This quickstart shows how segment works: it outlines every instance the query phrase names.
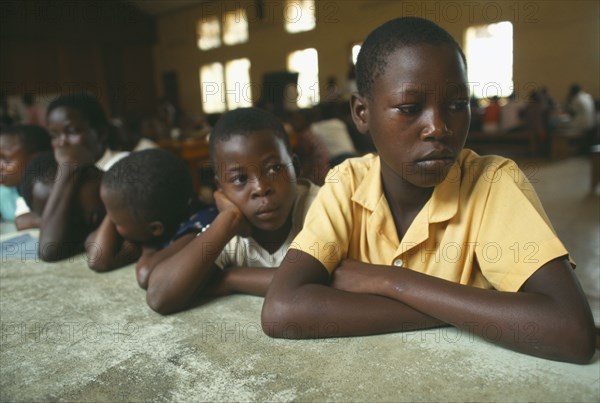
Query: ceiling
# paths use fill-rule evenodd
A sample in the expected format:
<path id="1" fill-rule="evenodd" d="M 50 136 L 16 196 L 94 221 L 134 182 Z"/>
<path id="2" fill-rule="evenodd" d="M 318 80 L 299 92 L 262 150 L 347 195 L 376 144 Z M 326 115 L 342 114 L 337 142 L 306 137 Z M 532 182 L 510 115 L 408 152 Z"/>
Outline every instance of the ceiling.
<path id="1" fill-rule="evenodd" d="M 174 12 L 195 5 L 211 1 L 209 0 L 126 0 L 147 14 L 154 16 L 158 16 Z"/>

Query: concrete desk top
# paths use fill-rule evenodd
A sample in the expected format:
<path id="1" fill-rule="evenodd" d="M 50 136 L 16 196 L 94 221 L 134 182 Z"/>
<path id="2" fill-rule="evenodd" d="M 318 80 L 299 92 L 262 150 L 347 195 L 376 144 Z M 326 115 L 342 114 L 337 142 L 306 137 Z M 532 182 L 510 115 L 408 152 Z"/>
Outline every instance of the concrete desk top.
<path id="1" fill-rule="evenodd" d="M 133 266 L 101 275 L 87 269 L 83 254 L 59 263 L 45 263 L 30 257 L 24 261 L 15 254 L 10 258 L 3 258 L 0 271 L 0 400 L 153 401 L 574 401 L 600 401 L 600 363 L 597 353 L 592 363 L 584 366 L 550 361 L 519 354 L 488 343 L 452 328 L 354 338 L 292 341 L 270 339 L 262 333 L 259 318 L 263 298 L 242 295 L 226 297 L 169 317 L 163 317 L 150 310 L 145 303 L 145 293 L 135 282 Z"/>

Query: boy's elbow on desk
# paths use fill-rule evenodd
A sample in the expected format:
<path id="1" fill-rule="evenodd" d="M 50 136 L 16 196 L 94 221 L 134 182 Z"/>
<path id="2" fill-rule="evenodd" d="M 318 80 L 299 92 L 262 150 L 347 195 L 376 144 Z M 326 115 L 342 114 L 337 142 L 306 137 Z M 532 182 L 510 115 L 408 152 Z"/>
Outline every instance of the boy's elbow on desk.
<path id="1" fill-rule="evenodd" d="M 183 310 L 187 307 L 177 301 L 162 288 L 151 285 L 153 284 L 148 284 L 146 299 L 147 305 L 154 311 L 164 316 L 176 313 Z"/>
<path id="2" fill-rule="evenodd" d="M 575 329 L 571 335 L 571 337 L 566 337 L 568 345 L 562 353 L 562 357 L 558 360 L 584 365 L 590 363 L 596 352 L 596 331 L 594 325 L 580 322 L 574 324 Z"/>
<path id="3" fill-rule="evenodd" d="M 291 323 L 290 317 L 291 315 L 291 306 L 287 301 L 278 299 L 271 297 L 267 297 L 264 302 L 261 314 L 261 324 L 263 332 L 269 337 L 278 338 L 294 338 L 292 334 L 289 334 L 282 331 L 285 327 L 280 325 L 283 323 Z"/>
<path id="4" fill-rule="evenodd" d="M 80 252 L 80 250 L 75 250 L 74 248 L 70 248 L 68 244 L 62 245 L 58 244 L 54 242 L 40 242 L 38 250 L 38 254 L 41 260 L 48 263 L 57 262 L 64 259 L 71 257 Z"/>

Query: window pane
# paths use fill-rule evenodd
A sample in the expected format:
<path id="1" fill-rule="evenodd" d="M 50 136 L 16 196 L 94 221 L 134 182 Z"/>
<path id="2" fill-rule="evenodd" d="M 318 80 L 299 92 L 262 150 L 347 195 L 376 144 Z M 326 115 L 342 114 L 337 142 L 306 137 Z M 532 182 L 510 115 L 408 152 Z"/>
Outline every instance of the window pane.
<path id="1" fill-rule="evenodd" d="M 286 31 L 292 33 L 307 31 L 314 29 L 316 25 L 315 12 L 315 4 L 314 0 L 287 0 L 285 6 L 284 14 Z"/>
<path id="2" fill-rule="evenodd" d="M 320 93 L 319 89 L 318 66 L 318 55 L 316 49 L 311 48 L 293 52 L 288 56 L 288 71 L 299 73 L 298 80 L 298 96 L 297 105 L 302 108 L 310 107 L 319 103 Z"/>
<path id="3" fill-rule="evenodd" d="M 237 10 L 225 13 L 223 18 L 224 22 L 223 31 L 223 42 L 227 45 L 232 45 L 247 42 L 248 38 L 248 27 L 245 9 L 237 9 Z"/>
<path id="4" fill-rule="evenodd" d="M 354 65 L 356 65 L 357 59 L 359 53 L 361 48 L 361 44 L 354 44 L 352 48 L 352 61 Z"/>
<path id="5" fill-rule="evenodd" d="M 252 96 L 251 91 L 249 70 L 250 68 L 250 60 L 245 58 L 229 61 L 226 65 L 225 69 L 226 83 L 226 97 L 228 110 L 235 109 L 241 107 L 248 107 L 252 106 Z"/>
<path id="6" fill-rule="evenodd" d="M 220 30 L 219 19 L 215 16 L 207 17 L 198 22 L 197 26 L 197 30 L 198 44 L 199 49 L 204 50 L 215 48 L 220 46 Z"/>
<path id="7" fill-rule="evenodd" d="M 468 67 L 468 73 L 472 94 L 479 98 L 486 98 L 494 96 L 506 97 L 513 92 L 513 27 L 511 22 L 502 22 L 494 24 L 467 28 L 465 46 Z"/>
<path id="8" fill-rule="evenodd" d="M 214 63 L 208 65 L 202 66 L 200 70 L 200 85 L 202 102 L 202 106 L 205 113 L 217 113 L 224 112 L 226 109 L 225 100 L 223 92 L 224 88 L 223 67 L 221 63 Z"/>

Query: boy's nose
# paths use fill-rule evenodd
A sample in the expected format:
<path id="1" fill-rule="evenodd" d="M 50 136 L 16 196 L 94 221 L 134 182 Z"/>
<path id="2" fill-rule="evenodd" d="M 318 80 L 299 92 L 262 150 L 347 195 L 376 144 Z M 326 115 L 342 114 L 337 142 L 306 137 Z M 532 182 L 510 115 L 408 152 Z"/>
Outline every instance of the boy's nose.
<path id="1" fill-rule="evenodd" d="M 252 183 L 252 197 L 263 197 L 267 196 L 271 194 L 273 190 L 267 175 L 262 175 L 256 178 Z"/>
<path id="2" fill-rule="evenodd" d="M 439 111 L 431 111 L 425 115 L 425 125 L 421 132 L 421 138 L 424 140 L 438 140 L 450 134 L 451 132 L 448 128 L 445 120 L 442 113 Z"/>

